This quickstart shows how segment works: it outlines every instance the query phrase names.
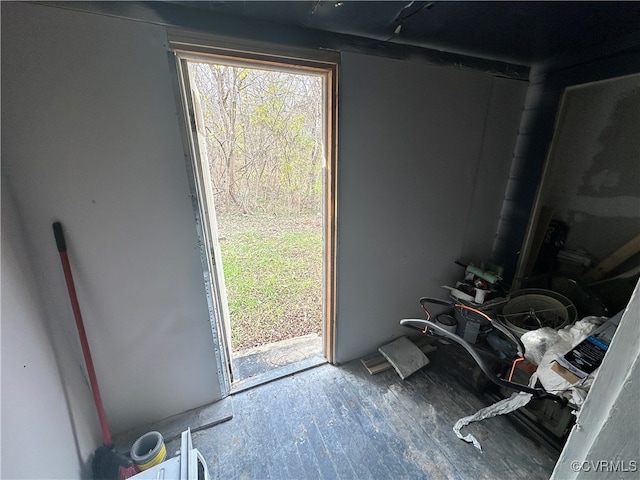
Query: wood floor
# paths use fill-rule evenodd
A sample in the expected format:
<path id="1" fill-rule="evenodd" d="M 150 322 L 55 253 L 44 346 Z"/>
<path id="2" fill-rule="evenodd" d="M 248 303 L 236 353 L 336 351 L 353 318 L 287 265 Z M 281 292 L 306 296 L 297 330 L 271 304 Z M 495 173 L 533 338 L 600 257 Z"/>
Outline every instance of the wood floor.
<path id="1" fill-rule="evenodd" d="M 431 363 L 403 382 L 393 369 L 371 376 L 358 360 L 339 367 L 326 364 L 234 395 L 233 400 L 235 414 L 232 420 L 192 434 L 194 445 L 205 456 L 212 479 L 416 479 L 424 478 L 491 479 L 544 479 L 549 477 L 557 459 L 557 453 L 535 443 L 532 438 L 505 417 L 498 417 L 468 426 L 462 431 L 473 433 L 483 445 L 483 452 L 456 438 L 452 425 L 460 418 L 473 413 L 492 402 L 480 397 L 462 379 L 465 375 L 442 347 L 429 354 Z M 177 445 L 169 443 L 166 448 L 171 452 Z"/>

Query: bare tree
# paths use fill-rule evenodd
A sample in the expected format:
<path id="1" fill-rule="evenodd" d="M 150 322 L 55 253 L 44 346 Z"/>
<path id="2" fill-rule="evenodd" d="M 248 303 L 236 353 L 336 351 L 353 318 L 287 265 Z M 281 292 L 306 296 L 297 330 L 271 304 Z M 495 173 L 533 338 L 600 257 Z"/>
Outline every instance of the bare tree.
<path id="1" fill-rule="evenodd" d="M 319 211 L 322 188 L 321 163 L 324 157 L 323 136 L 322 78 L 318 76 L 252 69 L 234 66 L 190 63 L 191 74 L 200 92 L 208 136 L 209 159 L 218 211 L 226 213 L 252 213 L 256 211 L 272 213 L 310 213 Z"/>

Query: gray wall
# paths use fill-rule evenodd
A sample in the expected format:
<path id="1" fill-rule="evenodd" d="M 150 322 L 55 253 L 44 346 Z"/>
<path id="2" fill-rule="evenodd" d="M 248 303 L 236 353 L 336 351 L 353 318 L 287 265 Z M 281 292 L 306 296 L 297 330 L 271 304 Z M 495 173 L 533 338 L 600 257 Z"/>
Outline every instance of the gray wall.
<path id="1" fill-rule="evenodd" d="M 494 257 L 505 265 L 505 276 L 510 281 L 515 271 L 524 236 L 530 219 L 531 210 L 541 176 L 548 149 L 554 132 L 554 124 L 560 100 L 566 87 L 627 75 L 640 72 L 640 48 L 630 48 L 627 44 L 610 41 L 604 47 L 589 49 L 579 56 L 561 57 L 547 63 L 532 68 L 514 156 L 513 166 L 510 173 L 494 249 Z"/>
<path id="2" fill-rule="evenodd" d="M 441 285 L 450 284 L 463 275 L 463 269 L 453 264 L 455 260 L 479 262 L 489 259 L 511 161 L 526 83 L 496 78 L 485 74 L 388 59 L 344 53 L 340 73 L 338 183 L 338 254 L 337 359 L 342 362 L 357 358 L 400 335 L 412 332 L 399 326 L 400 318 L 422 316 L 417 299 L 425 295 L 446 297 Z"/>
<path id="3" fill-rule="evenodd" d="M 540 204 L 553 207 L 555 211 L 554 217 L 567 223 L 569 230 L 566 247 L 575 249 L 584 248 L 597 260 L 602 260 L 640 233 L 640 74 L 568 88 L 565 92 L 557 126 L 539 199 Z"/>
<path id="4" fill-rule="evenodd" d="M 55 344 L 57 351 L 72 350 L 79 365 L 83 361 L 51 227 L 52 222 L 59 219 L 64 226 L 81 305 L 109 423 L 113 434 L 220 399 L 213 345 L 179 127 L 163 27 L 27 4 L 2 4 L 2 173 L 14 190 L 31 258 L 37 269 L 36 284 L 42 296 L 44 315 L 52 330 L 64 332 Z"/>
<path id="5" fill-rule="evenodd" d="M 1 355 L 2 409 L 1 417 L 2 436 L 0 477 L 5 478 L 69 478 L 88 477 L 83 464 L 95 447 L 95 439 L 99 431 L 94 408 L 77 360 L 66 349 L 56 354 L 52 341 L 53 334 L 48 326 L 33 261 L 24 236 L 20 219 L 10 187 L 2 178 L 2 291 L 1 312 L 2 322 Z M 59 365 L 66 365 L 63 376 Z M 37 461 L 32 461 L 35 454 Z"/>

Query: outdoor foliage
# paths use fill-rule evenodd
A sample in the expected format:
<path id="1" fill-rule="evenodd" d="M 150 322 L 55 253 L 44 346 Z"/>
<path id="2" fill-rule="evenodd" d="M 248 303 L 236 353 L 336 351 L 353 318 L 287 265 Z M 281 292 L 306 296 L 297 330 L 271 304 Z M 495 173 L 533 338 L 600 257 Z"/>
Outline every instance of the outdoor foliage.
<path id="1" fill-rule="evenodd" d="M 221 243 L 231 319 L 232 347 L 235 351 L 313 333 L 322 334 L 322 249 L 321 218 L 317 216 L 305 216 L 282 218 L 275 222 L 273 217 L 256 215 L 249 220 L 242 216 L 221 217 L 222 234 Z"/>
<path id="2" fill-rule="evenodd" d="M 204 116 L 207 144 L 216 209 L 221 214 L 245 214 L 260 213 L 303 214 L 320 212 L 322 203 L 323 126 L 322 121 L 322 77 L 224 65 L 191 63 L 190 74 L 199 91 L 199 99 Z"/>
<path id="3" fill-rule="evenodd" d="M 190 62 L 189 72 L 196 89 L 204 120 L 205 140 L 211 175 L 231 321 L 232 350 L 236 351 L 312 333 L 322 334 L 322 204 L 324 151 L 323 100 L 323 77 L 313 75 Z"/>

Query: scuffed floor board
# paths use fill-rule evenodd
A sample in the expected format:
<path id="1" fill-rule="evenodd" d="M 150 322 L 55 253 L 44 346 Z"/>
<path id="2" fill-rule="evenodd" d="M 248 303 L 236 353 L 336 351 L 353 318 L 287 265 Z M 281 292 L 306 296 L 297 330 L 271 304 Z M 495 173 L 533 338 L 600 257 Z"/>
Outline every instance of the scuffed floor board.
<path id="1" fill-rule="evenodd" d="M 511 423 L 507 415 L 469 426 L 468 431 L 482 440 L 483 452 L 456 438 L 452 428 L 457 419 L 474 413 L 493 401 L 475 393 L 468 382 L 471 376 L 466 364 L 474 363 L 462 348 L 438 345 L 438 350 L 429 355 L 431 364 L 404 381 L 392 370 L 371 376 L 358 359 L 338 367 L 326 364 L 234 395 L 234 415 L 231 420 L 193 434 L 193 444 L 204 456 L 212 479 L 285 479 L 313 480 L 341 478 L 364 480 L 393 479 L 438 479 L 443 478 L 476 479 L 547 480 L 557 460 L 557 452 L 550 452 L 524 434 L 522 428 Z M 180 446 L 179 439 L 166 443 L 167 452 L 173 453 Z"/>

